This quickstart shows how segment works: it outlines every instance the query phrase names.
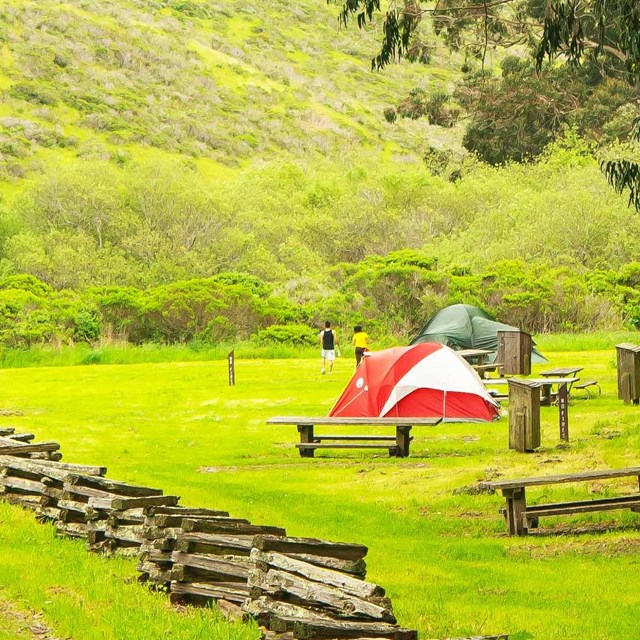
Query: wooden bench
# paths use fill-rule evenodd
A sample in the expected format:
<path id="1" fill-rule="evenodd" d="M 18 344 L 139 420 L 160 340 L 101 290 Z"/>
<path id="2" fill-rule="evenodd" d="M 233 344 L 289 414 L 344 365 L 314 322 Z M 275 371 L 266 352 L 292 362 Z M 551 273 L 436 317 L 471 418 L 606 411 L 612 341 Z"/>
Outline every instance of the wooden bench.
<path id="1" fill-rule="evenodd" d="M 472 368 L 476 371 L 481 379 L 485 378 L 487 373 L 493 372 L 497 370 L 500 371 L 502 367 L 502 363 L 494 363 L 490 364 L 471 364 Z"/>
<path id="2" fill-rule="evenodd" d="M 585 482 L 635 476 L 637 479 L 636 490 L 640 490 L 640 467 L 605 470 L 508 480 L 486 482 L 480 483 L 481 488 L 493 490 L 500 489 L 506 500 L 506 508 L 501 511 L 506 519 L 509 535 L 527 535 L 529 529 L 537 528 L 539 518 L 543 516 L 553 516 L 621 509 L 640 510 L 640 492 L 631 495 L 565 502 L 530 505 L 526 504 L 526 488 L 530 487 L 566 483 Z"/>
<path id="3" fill-rule="evenodd" d="M 601 389 L 598 381 L 594 380 L 586 380 L 574 384 L 573 387 L 575 389 L 584 389 L 587 394 L 586 398 L 589 399 L 591 396 L 591 392 L 589 387 L 596 387 L 599 395 L 601 395 Z"/>
<path id="4" fill-rule="evenodd" d="M 286 417 L 274 417 L 267 420 L 267 424 L 296 425 L 300 436 L 300 443 L 296 444 L 302 457 L 314 457 L 315 450 L 332 448 L 343 449 L 387 449 L 390 456 L 405 457 L 409 456 L 409 449 L 412 438 L 410 434 L 413 426 L 435 426 L 441 422 L 441 418 L 356 418 L 310 417 Z M 395 435 L 344 435 L 318 434 L 313 430 L 317 426 L 388 426 L 395 427 Z"/>

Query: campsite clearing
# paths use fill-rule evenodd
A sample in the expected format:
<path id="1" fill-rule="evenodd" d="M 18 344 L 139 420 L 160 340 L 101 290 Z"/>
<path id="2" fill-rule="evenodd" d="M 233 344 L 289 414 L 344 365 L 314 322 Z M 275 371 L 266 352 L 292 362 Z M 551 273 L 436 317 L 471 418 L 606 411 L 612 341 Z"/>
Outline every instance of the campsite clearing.
<path id="1" fill-rule="evenodd" d="M 166 494 L 182 495 L 182 503 L 227 510 L 235 517 L 286 528 L 288 533 L 368 545 L 368 579 L 385 587 L 401 625 L 418 629 L 423 639 L 526 632 L 538 640 L 636 640 L 640 605 L 632 596 L 640 587 L 635 565 L 640 544 L 637 515 L 625 510 L 546 517 L 543 536 L 507 537 L 503 521 L 496 515 L 496 495 L 478 494 L 478 482 L 579 472 L 589 469 L 635 467 L 640 436 L 640 411 L 617 399 L 614 351 L 552 352 L 540 344 L 553 366 L 581 365 L 602 383 L 602 396 L 572 402 L 572 442 L 557 447 L 557 408 L 541 407 L 543 447 L 534 454 L 520 454 L 507 450 L 507 419 L 491 423 L 440 424 L 434 429 L 415 430 L 409 458 L 392 458 L 367 451 L 318 450 L 314 459 L 302 460 L 291 443 L 291 431 L 264 422 L 273 415 L 326 415 L 353 372 L 350 362 L 338 361 L 333 376 L 319 376 L 316 359 L 281 361 L 237 360 L 235 387 L 228 387 L 226 361 L 143 365 L 14 369 L 0 371 L 4 408 L 20 410 L 24 415 L 2 418 L 2 423 L 61 443 L 65 461 L 108 466 L 109 477 L 164 489 Z M 0 581 L 9 600 L 42 613 L 55 636 L 77 640 L 143 640 L 170 635 L 175 640 L 228 637 L 256 640 L 257 628 L 224 623 L 211 611 L 172 611 L 163 593 L 151 593 L 135 583 L 135 560 L 89 555 L 80 542 L 56 539 L 52 530 L 18 508 L 1 504 Z M 547 502 L 601 497 L 624 488 L 627 479 L 546 486 Z M 362 427 L 363 435 L 379 433 L 380 427 Z"/>

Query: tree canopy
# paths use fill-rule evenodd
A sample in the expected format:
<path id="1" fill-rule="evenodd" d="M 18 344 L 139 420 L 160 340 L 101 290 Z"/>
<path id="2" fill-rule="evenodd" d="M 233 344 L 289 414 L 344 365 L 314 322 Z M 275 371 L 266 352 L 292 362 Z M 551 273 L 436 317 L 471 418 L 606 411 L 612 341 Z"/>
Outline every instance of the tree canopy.
<path id="1" fill-rule="evenodd" d="M 467 56 L 484 61 L 488 48 L 526 47 L 534 60 L 537 71 L 542 72 L 545 61 L 561 60 L 576 67 L 587 60 L 598 67 L 603 76 L 617 78 L 628 83 L 637 95 L 640 84 L 640 4 L 635 0 L 438 0 L 434 3 L 417 0 L 393 0 L 383 13 L 379 0 L 345 0 L 339 19 L 346 26 L 353 17 L 361 29 L 382 15 L 382 35 L 379 52 L 372 58 L 372 67 L 379 70 L 403 57 L 414 60 L 423 58 L 432 47 L 434 39 L 441 38 L 450 49 L 461 51 Z M 630 192 L 630 203 L 640 212 L 640 168 L 637 145 L 640 141 L 640 120 L 636 120 L 629 141 L 617 150 L 617 156 L 602 161 L 602 169 L 616 190 Z"/>

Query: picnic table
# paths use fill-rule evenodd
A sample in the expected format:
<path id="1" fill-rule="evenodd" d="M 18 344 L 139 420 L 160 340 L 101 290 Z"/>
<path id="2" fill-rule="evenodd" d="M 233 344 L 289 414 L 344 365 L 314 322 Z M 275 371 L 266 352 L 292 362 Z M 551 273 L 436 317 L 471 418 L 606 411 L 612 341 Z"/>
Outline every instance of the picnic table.
<path id="1" fill-rule="evenodd" d="M 562 377 L 567 378 L 573 378 L 573 382 L 568 382 L 567 391 L 568 394 L 571 390 L 573 383 L 578 381 L 579 379 L 576 374 L 583 370 L 583 367 L 573 366 L 575 367 L 564 367 L 552 369 L 543 372 L 539 372 L 541 376 L 549 381 L 543 384 L 543 396 L 546 400 L 542 403 L 549 405 L 553 397 L 551 379 L 554 379 Z"/>
<path id="2" fill-rule="evenodd" d="M 542 392 L 541 399 L 541 404 L 546 405 L 550 405 L 550 401 L 552 397 L 557 396 L 557 391 L 553 392 L 553 386 L 560 386 L 564 384 L 568 385 L 567 392 L 570 388 L 570 385 L 579 380 L 579 378 L 573 377 L 546 377 L 544 378 L 525 378 L 526 382 L 533 384 L 540 384 Z M 496 378 L 492 379 L 483 379 L 482 381 L 485 387 L 492 386 L 503 386 L 508 384 L 508 378 Z M 497 397 L 501 399 L 509 398 L 507 394 L 499 394 Z"/>
<path id="3" fill-rule="evenodd" d="M 410 442 L 413 438 L 410 434 L 413 426 L 435 426 L 441 422 L 441 418 L 399 417 L 314 417 L 282 416 L 268 419 L 267 424 L 296 425 L 300 436 L 300 442 L 295 446 L 299 449 L 301 457 L 314 457 L 315 450 L 333 448 L 388 449 L 390 456 L 405 457 L 409 455 Z M 314 430 L 315 426 L 388 426 L 395 427 L 395 435 L 345 435 L 317 434 Z"/>
<path id="4" fill-rule="evenodd" d="M 494 371 L 502 367 L 502 363 L 493 362 L 488 364 L 487 360 L 488 356 L 494 353 L 494 351 L 483 349 L 464 349 L 456 351 L 457 354 L 463 358 L 471 365 L 481 378 L 484 378 L 486 373 Z"/>
<path id="5" fill-rule="evenodd" d="M 473 349 L 464 349 L 456 351 L 457 355 L 461 356 L 470 363 L 474 363 L 480 365 L 486 363 L 488 356 L 494 352 L 490 350 L 482 349 Z"/>
<path id="6" fill-rule="evenodd" d="M 509 535 L 526 536 L 530 528 L 538 528 L 538 518 L 545 516 L 552 516 L 629 508 L 634 511 L 640 510 L 640 467 L 618 469 L 580 472 L 547 476 L 485 482 L 479 483 L 482 488 L 501 491 L 506 500 L 506 509 L 502 510 L 506 520 Z M 635 492 L 631 495 L 545 504 L 527 505 L 526 496 L 526 488 L 564 483 L 588 482 L 596 480 L 608 480 L 622 477 L 636 477 Z"/>

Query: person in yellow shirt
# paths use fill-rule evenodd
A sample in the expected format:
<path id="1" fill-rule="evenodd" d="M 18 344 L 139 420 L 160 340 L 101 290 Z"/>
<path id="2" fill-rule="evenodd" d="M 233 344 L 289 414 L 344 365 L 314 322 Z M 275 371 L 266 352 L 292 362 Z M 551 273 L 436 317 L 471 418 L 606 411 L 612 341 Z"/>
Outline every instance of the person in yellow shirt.
<path id="1" fill-rule="evenodd" d="M 356 366 L 358 366 L 364 355 L 364 353 L 368 351 L 369 337 L 367 333 L 363 331 L 362 327 L 358 325 L 354 327 L 353 344 L 355 348 Z"/>

